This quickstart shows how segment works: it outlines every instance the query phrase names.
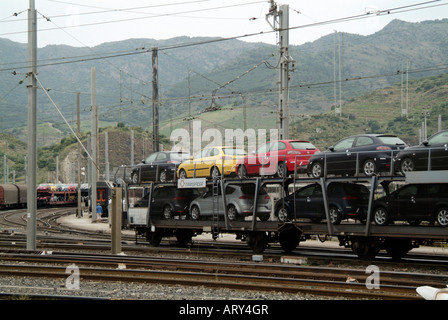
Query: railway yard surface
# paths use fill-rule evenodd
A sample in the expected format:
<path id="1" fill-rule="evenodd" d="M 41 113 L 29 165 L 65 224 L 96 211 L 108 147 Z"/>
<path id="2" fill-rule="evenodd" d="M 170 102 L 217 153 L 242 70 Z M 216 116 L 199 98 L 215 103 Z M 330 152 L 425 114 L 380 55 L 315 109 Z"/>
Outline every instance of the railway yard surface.
<path id="1" fill-rule="evenodd" d="M 378 257 L 371 261 L 362 261 L 353 256 L 352 251 L 339 247 L 337 240 L 323 243 L 316 239 L 303 242 L 294 251 L 287 254 L 273 244 L 263 254 L 255 255 L 233 235 L 223 234 L 215 242 L 208 233 L 193 238 L 193 244 L 178 248 L 169 241 L 164 242 L 158 247 L 150 247 L 145 239 L 136 239 L 133 230 L 122 230 L 122 254 L 110 255 L 110 226 L 107 220 L 95 223 L 85 214 L 82 218 L 76 218 L 72 209 L 56 210 L 52 212 L 42 211 L 40 222 L 47 227 L 39 232 L 37 253 L 25 251 L 26 233 L 23 225 L 11 225 L 12 218 L 0 221 L 0 273 L 0 294 L 3 299 L 58 299 L 177 301 L 209 300 L 218 301 L 301 301 L 336 300 L 342 301 L 357 300 L 424 300 L 415 292 L 416 286 L 427 285 L 440 288 L 445 287 L 448 279 L 446 264 L 448 249 L 441 247 L 421 247 L 411 251 L 408 258 L 394 262 L 387 257 Z M 372 278 L 375 274 L 372 266 L 380 271 L 378 279 Z M 10 211 L 1 211 L 0 216 L 4 218 Z M 67 211 L 71 214 L 54 217 Z M 75 272 L 79 272 L 79 279 L 74 278 Z M 380 287 L 375 288 L 376 279 Z M 16 215 L 24 215 L 23 210 Z M 370 274 L 365 270 L 373 270 Z"/>

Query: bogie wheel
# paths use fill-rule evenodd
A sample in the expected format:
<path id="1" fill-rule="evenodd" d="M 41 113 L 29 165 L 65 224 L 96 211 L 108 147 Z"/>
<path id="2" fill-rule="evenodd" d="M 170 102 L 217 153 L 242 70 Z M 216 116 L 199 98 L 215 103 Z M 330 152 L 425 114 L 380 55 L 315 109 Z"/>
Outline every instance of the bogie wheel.
<path id="1" fill-rule="evenodd" d="M 436 219 L 439 225 L 444 227 L 448 226 L 448 208 L 444 207 L 438 209 L 436 215 Z"/>
<path id="2" fill-rule="evenodd" d="M 375 162 L 371 159 L 369 159 L 365 161 L 362 167 L 363 171 L 363 173 L 367 176 L 371 176 L 375 174 L 376 172 L 376 166 Z"/>
<path id="3" fill-rule="evenodd" d="M 401 238 L 386 238 L 385 241 L 384 246 L 385 244 L 386 252 L 395 260 L 399 260 L 407 254 L 412 248 L 412 241 L 411 239 Z"/>
<path id="4" fill-rule="evenodd" d="M 193 235 L 193 230 L 189 229 L 177 229 L 176 233 L 176 237 L 177 241 L 180 246 L 185 246 L 190 242 L 191 242 Z"/>
<path id="5" fill-rule="evenodd" d="M 255 231 L 253 232 L 249 232 L 246 238 L 248 246 L 252 249 L 254 253 L 262 253 L 266 247 L 268 242 L 266 232 Z"/>
<path id="6" fill-rule="evenodd" d="M 167 220 L 173 219 L 173 211 L 170 205 L 166 205 L 164 208 L 163 213 L 163 218 Z"/>
<path id="7" fill-rule="evenodd" d="M 361 259 L 364 260 L 370 260 L 374 258 L 379 251 L 380 250 L 380 246 L 379 242 L 377 238 L 369 237 L 356 237 L 352 239 L 352 249 L 355 254 Z"/>
<path id="8" fill-rule="evenodd" d="M 389 215 L 386 209 L 382 207 L 379 207 L 374 209 L 373 219 L 376 225 L 384 226 L 388 224 L 389 222 Z"/>
<path id="9" fill-rule="evenodd" d="M 403 173 L 401 174 L 405 174 L 405 172 L 410 172 L 415 170 L 415 166 L 414 161 L 410 158 L 405 158 L 401 161 L 400 170 Z"/>
<path id="10" fill-rule="evenodd" d="M 300 230 L 296 228 L 292 228 L 292 229 L 281 231 L 279 235 L 279 241 L 282 249 L 286 252 L 290 252 L 296 248 L 299 245 L 301 237 L 302 234 Z"/>
<path id="11" fill-rule="evenodd" d="M 324 170 L 322 164 L 320 162 L 316 162 L 312 165 L 311 170 L 311 176 L 315 178 L 319 178 L 323 176 L 323 172 Z"/>
<path id="12" fill-rule="evenodd" d="M 186 171 L 183 169 L 182 168 L 179 172 L 179 179 L 186 179 L 187 177 Z"/>
<path id="13" fill-rule="evenodd" d="M 146 237 L 151 245 L 156 247 L 159 246 L 161 241 L 163 237 L 163 230 L 162 230 L 158 228 L 157 227 L 155 231 L 149 231 L 146 233 Z"/>
<path id="14" fill-rule="evenodd" d="M 190 211 L 190 218 L 193 220 L 200 220 L 200 211 L 198 207 L 199 206 L 194 205 L 194 207 L 193 205 Z"/>

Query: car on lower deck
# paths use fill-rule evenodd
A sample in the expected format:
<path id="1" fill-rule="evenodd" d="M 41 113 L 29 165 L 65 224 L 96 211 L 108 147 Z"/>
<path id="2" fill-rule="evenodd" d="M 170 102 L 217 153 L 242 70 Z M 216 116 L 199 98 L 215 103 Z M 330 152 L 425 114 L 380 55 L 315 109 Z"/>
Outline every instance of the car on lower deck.
<path id="1" fill-rule="evenodd" d="M 189 188 L 181 189 L 174 186 L 162 186 L 154 188 L 154 190 L 151 205 L 151 215 L 154 217 L 166 219 L 171 219 L 177 216 L 182 216 L 188 214 L 189 205 L 191 201 L 200 195 L 199 189 Z M 144 197 L 135 203 L 133 207 L 143 207 L 148 208 L 150 193 L 147 193 Z"/>
<path id="2" fill-rule="evenodd" d="M 230 221 L 243 220 L 248 216 L 252 216 L 254 207 L 256 185 L 248 182 L 247 184 L 237 185 L 230 184 L 226 186 L 225 194 L 226 202 L 226 212 Z M 201 196 L 191 202 L 189 212 L 191 220 L 199 220 L 203 218 L 212 217 L 216 214 L 219 219 L 223 219 L 225 214 L 222 194 L 220 186 L 217 186 L 214 194 L 213 187 Z M 264 221 L 268 220 L 270 216 L 272 205 L 270 197 L 265 190 L 266 189 L 260 188 L 258 196 L 258 204 L 256 212 L 257 217 Z"/>
<path id="3" fill-rule="evenodd" d="M 334 224 L 338 224 L 345 219 L 350 218 L 362 220 L 366 215 L 370 193 L 368 188 L 362 184 L 343 182 L 331 182 L 327 188 L 330 221 Z M 326 214 L 321 183 L 315 183 L 300 188 L 282 199 L 278 200 L 275 206 L 274 214 L 280 221 L 284 222 L 298 218 L 308 218 L 315 222 L 326 219 Z"/>
<path id="4" fill-rule="evenodd" d="M 387 225 L 396 221 L 406 221 L 415 225 L 423 221 L 435 222 L 444 227 L 448 226 L 448 183 L 415 183 L 404 185 L 391 193 L 374 201 L 373 208 L 373 220 L 376 225 Z"/>

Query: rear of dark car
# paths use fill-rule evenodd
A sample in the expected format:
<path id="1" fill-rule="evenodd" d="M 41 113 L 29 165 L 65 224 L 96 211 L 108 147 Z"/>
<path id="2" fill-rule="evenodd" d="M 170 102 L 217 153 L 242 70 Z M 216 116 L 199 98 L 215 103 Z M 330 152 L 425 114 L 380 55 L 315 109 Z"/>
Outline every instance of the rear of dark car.
<path id="1" fill-rule="evenodd" d="M 332 185 L 331 183 L 328 188 L 328 192 L 332 200 L 336 203 L 340 200 L 341 205 L 340 209 L 343 218 L 351 218 L 361 220 L 365 219 L 367 215 L 367 211 L 369 198 L 370 194 L 369 189 L 365 186 L 361 184 L 347 183 L 339 183 L 339 185 L 335 192 L 331 191 Z"/>

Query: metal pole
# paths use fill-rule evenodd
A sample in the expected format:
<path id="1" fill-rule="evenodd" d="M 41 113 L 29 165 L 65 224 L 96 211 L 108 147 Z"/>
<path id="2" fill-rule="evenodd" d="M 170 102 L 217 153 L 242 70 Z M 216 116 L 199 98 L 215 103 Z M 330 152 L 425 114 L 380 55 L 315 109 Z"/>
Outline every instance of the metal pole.
<path id="1" fill-rule="evenodd" d="M 92 67 L 91 72 L 91 105 L 92 109 L 91 114 L 91 147 L 92 163 L 91 167 L 92 171 L 91 180 L 92 178 L 91 191 L 91 197 L 92 219 L 92 223 L 97 221 L 96 207 L 97 201 L 97 164 L 98 166 L 97 157 L 97 111 L 96 102 L 95 71 L 95 67 Z"/>
<path id="2" fill-rule="evenodd" d="M 77 159 L 77 181 L 78 185 L 77 200 L 77 217 L 81 217 L 82 215 L 81 198 L 81 147 L 79 142 L 77 145 L 78 152 Z M 81 136 L 80 133 L 80 94 L 81 93 L 77 92 L 77 133 L 79 140 Z"/>
<path id="3" fill-rule="evenodd" d="M 155 152 L 159 151 L 159 127 L 158 104 L 158 49 L 153 47 L 152 52 L 152 61 L 153 79 L 152 86 L 153 90 L 152 94 L 153 100 L 153 151 Z"/>
<path id="4" fill-rule="evenodd" d="M 280 81 L 279 110 L 280 121 L 279 134 L 280 134 L 279 139 L 289 139 L 289 58 L 289 5 L 281 5 L 279 10 L 280 22 L 280 28 L 279 32 L 280 40 L 280 48 L 281 60 L 279 81 Z"/>
<path id="5" fill-rule="evenodd" d="M 28 155 L 27 200 L 28 207 L 27 234 L 27 250 L 36 250 L 37 208 L 37 179 L 36 175 L 37 167 L 36 131 L 37 125 L 37 89 L 35 76 L 37 73 L 37 28 L 35 4 L 34 0 L 29 0 L 28 21 L 28 105 L 28 145 L 27 149 Z"/>
<path id="6" fill-rule="evenodd" d="M 122 252 L 121 243 L 121 235 L 122 213 L 122 188 L 116 187 L 111 190 L 111 232 L 112 239 L 111 240 L 111 254 L 118 254 Z"/>

